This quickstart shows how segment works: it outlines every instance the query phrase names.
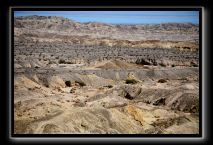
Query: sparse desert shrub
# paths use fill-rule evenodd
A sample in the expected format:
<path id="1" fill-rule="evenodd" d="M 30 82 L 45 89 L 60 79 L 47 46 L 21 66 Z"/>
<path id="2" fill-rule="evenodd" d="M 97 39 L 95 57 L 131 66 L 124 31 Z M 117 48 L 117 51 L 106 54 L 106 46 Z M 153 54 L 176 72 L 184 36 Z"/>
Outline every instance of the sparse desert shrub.
<path id="1" fill-rule="evenodd" d="M 53 64 L 53 61 L 49 61 L 48 64 Z"/>
<path id="2" fill-rule="evenodd" d="M 137 59 L 135 63 L 137 64 L 144 65 L 150 65 L 152 64 L 144 59 Z"/>
<path id="3" fill-rule="evenodd" d="M 160 79 L 159 78 L 158 83 L 163 83 L 168 82 L 164 79 Z"/>
<path id="4" fill-rule="evenodd" d="M 32 91 L 33 90 L 35 89 L 33 88 L 28 88 L 28 90 Z"/>
<path id="5" fill-rule="evenodd" d="M 175 67 L 175 65 L 173 64 L 170 66 Z"/>
<path id="6" fill-rule="evenodd" d="M 133 95 L 132 97 L 127 91 L 124 97 L 125 97 L 125 98 L 130 100 L 134 99 Z"/>
<path id="7" fill-rule="evenodd" d="M 198 64 L 197 64 L 193 62 L 191 62 L 191 66 L 194 67 L 198 67 Z"/>
<path id="8" fill-rule="evenodd" d="M 74 64 L 70 61 L 69 61 L 67 62 L 65 63 L 67 64 Z"/>
<path id="9" fill-rule="evenodd" d="M 153 63 L 154 66 L 157 66 L 158 64 L 155 60 Z"/>
<path id="10" fill-rule="evenodd" d="M 65 62 L 65 60 L 61 59 L 60 59 L 58 63 L 60 64 L 64 64 Z"/>
<path id="11" fill-rule="evenodd" d="M 106 86 L 103 87 L 111 88 L 114 86 L 111 85 L 108 85 Z"/>
<path id="12" fill-rule="evenodd" d="M 153 105 L 157 106 L 158 105 L 165 105 L 165 98 L 161 98 L 159 99 L 154 102 L 153 101 Z"/>
<path id="13" fill-rule="evenodd" d="M 72 88 L 70 91 L 70 93 L 75 93 L 75 89 Z"/>
<path id="14" fill-rule="evenodd" d="M 65 81 L 65 83 L 67 87 L 71 87 L 71 81 Z"/>
<path id="15" fill-rule="evenodd" d="M 75 81 L 76 84 L 77 82 L 80 86 L 84 87 L 82 86 L 86 86 L 87 85 L 83 82 Z"/>
<path id="16" fill-rule="evenodd" d="M 128 79 L 124 82 L 126 82 L 126 84 L 136 84 L 138 81 L 134 79 Z"/>
<path id="17" fill-rule="evenodd" d="M 196 64 L 191 65 L 194 67 L 198 67 L 198 65 Z"/>
<path id="18" fill-rule="evenodd" d="M 160 66 L 165 67 L 166 67 L 166 64 L 162 63 L 159 63 Z"/>

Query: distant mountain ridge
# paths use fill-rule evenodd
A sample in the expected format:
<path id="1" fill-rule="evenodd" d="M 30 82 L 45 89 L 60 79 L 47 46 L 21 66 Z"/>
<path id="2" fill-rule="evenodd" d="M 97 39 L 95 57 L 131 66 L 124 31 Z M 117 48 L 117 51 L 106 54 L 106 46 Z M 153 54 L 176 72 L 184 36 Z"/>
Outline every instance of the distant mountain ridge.
<path id="1" fill-rule="evenodd" d="M 45 22 L 46 23 L 45 27 L 43 27 L 49 29 L 55 26 L 55 27 L 60 29 L 62 24 L 65 28 L 69 29 L 73 28 L 90 29 L 91 29 L 99 27 L 106 27 L 109 29 L 114 29 L 118 31 L 123 29 L 134 30 L 154 29 L 159 30 L 185 30 L 198 32 L 199 26 L 198 24 L 188 23 L 171 23 L 151 24 L 113 24 L 98 22 L 89 22 L 83 23 L 72 20 L 67 18 L 56 16 L 43 16 L 33 15 L 31 16 L 25 16 L 15 17 L 15 27 L 21 28 L 25 28 L 25 25 L 30 24 L 31 27 L 34 28 L 42 28 Z M 32 21 L 37 21 L 36 23 L 32 23 Z M 49 22 L 55 22 L 53 23 L 49 24 L 51 23 Z"/>
<path id="2" fill-rule="evenodd" d="M 198 50 L 199 46 L 198 44 L 199 36 L 199 26 L 191 23 L 173 23 L 151 24 L 139 24 L 133 25 L 109 24 L 97 22 L 92 22 L 82 23 L 71 20 L 67 18 L 54 16 L 40 16 L 34 15 L 32 16 L 27 16 L 15 17 L 14 22 L 15 38 L 24 40 L 28 39 L 32 39 L 35 41 L 46 41 L 50 42 L 61 41 L 72 44 L 95 45 L 114 46 L 119 47 L 146 48 L 176 48 L 183 49 Z"/>

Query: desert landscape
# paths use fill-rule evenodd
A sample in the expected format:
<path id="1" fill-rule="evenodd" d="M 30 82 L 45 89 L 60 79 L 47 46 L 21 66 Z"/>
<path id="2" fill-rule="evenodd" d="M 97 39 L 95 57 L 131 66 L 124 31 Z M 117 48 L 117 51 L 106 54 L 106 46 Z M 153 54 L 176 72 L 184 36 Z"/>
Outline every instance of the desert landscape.
<path id="1" fill-rule="evenodd" d="M 110 24 L 98 22 L 93 22 L 83 23 L 62 17 L 54 16 L 43 16 L 34 15 L 30 16 L 22 16 L 14 18 L 14 133 L 19 134 L 199 134 L 199 25 L 190 23 L 135 24 Z"/>

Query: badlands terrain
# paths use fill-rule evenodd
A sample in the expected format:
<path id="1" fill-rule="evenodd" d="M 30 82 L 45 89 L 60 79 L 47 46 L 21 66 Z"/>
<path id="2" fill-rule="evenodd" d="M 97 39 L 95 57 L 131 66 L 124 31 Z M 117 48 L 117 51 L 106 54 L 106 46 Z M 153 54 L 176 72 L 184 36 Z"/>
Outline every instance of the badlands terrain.
<path id="1" fill-rule="evenodd" d="M 14 22 L 14 133 L 17 134 L 199 134 L 199 128 L 199 27 L 198 25 L 187 23 L 145 24 L 138 25 L 106 24 L 97 22 L 81 23 L 61 17 L 45 16 L 37 16 L 15 17 Z"/>

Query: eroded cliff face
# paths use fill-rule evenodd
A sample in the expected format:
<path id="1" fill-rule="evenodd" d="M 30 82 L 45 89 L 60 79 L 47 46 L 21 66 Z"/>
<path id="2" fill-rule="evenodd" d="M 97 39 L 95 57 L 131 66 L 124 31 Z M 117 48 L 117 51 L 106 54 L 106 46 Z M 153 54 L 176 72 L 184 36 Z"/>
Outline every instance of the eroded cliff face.
<path id="1" fill-rule="evenodd" d="M 199 134 L 199 63 L 198 26 L 191 24 L 171 24 L 173 23 L 154 25 L 112 25 L 100 23 L 80 23 L 60 17 L 30 16 L 28 17 L 15 17 L 14 60 L 14 132 L 18 134 L 23 133 L 71 133 L 78 134 L 78 133 L 107 134 Z"/>

